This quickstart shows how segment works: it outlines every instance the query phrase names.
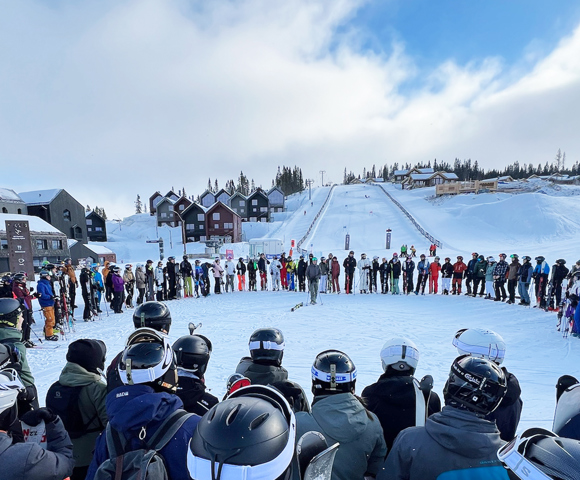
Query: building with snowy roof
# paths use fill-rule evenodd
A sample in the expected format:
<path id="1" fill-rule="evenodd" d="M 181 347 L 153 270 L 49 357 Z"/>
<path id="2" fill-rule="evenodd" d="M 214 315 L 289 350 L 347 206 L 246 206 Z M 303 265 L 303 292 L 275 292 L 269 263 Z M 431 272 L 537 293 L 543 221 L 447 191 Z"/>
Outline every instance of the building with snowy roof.
<path id="1" fill-rule="evenodd" d="M 18 194 L 12 190 L 7 188 L 0 188 L 0 213 L 9 214 L 27 214 L 27 208 L 26 204 Z"/>
<path id="2" fill-rule="evenodd" d="M 117 263 L 116 255 L 112 250 L 102 245 L 91 243 L 83 244 L 74 240 L 69 240 L 70 251 L 73 264 L 83 263 L 87 258 L 91 258 L 93 261 L 88 263 L 98 263 L 102 266 L 106 260 L 113 263 Z"/>
<path id="3" fill-rule="evenodd" d="M 45 260 L 52 263 L 59 263 L 71 255 L 67 242 L 66 235 L 53 226 L 38 217 L 20 214 L 4 214 L 0 213 L 0 272 L 5 272 L 9 271 L 9 258 L 8 241 L 5 221 L 20 221 L 24 220 L 29 222 L 29 228 L 30 232 L 34 266 L 38 270 L 41 264 Z"/>
<path id="4" fill-rule="evenodd" d="M 185 226 L 185 230 L 186 242 L 191 242 L 206 241 L 206 215 L 207 209 L 198 203 L 193 203 L 183 211 L 182 216 Z"/>
<path id="5" fill-rule="evenodd" d="M 29 215 L 38 217 L 55 227 L 66 235 L 68 238 L 76 240 L 82 243 L 87 243 L 87 228 L 85 214 L 85 208 L 73 197 L 63 189 L 53 189 L 49 190 L 43 190 L 24 192 L 18 194 L 26 204 Z"/>
<path id="6" fill-rule="evenodd" d="M 393 176 L 393 181 L 396 183 L 401 183 L 412 174 L 434 174 L 435 172 L 433 168 L 419 168 L 415 167 L 411 169 L 398 170 L 394 171 Z"/>
<path id="7" fill-rule="evenodd" d="M 454 173 L 450 173 L 442 171 L 432 173 L 412 173 L 405 177 L 405 178 L 401 183 L 403 189 L 410 189 L 435 186 L 450 183 L 454 183 L 458 181 L 458 176 Z"/>
<path id="8" fill-rule="evenodd" d="M 85 213 L 87 228 L 87 237 L 90 242 L 107 242 L 106 221 L 100 215 L 93 211 Z"/>
<path id="9" fill-rule="evenodd" d="M 206 211 L 206 240 L 221 239 L 226 243 L 237 243 L 242 241 L 242 235 L 241 218 L 229 207 L 218 201 Z"/>

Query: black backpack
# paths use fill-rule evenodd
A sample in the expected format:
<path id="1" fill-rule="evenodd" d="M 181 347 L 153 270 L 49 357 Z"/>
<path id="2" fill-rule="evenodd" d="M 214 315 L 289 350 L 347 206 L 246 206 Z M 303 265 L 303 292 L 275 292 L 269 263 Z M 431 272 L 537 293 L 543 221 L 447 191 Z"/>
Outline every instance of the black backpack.
<path id="1" fill-rule="evenodd" d="M 50 388 L 47 393 L 46 400 L 46 406 L 61 418 L 66 429 L 71 439 L 76 439 L 88 433 L 99 432 L 103 430 L 104 426 L 99 420 L 99 427 L 94 428 L 87 430 L 87 426 L 91 424 L 94 420 L 98 418 L 98 412 L 88 421 L 84 422 L 80 411 L 79 398 L 81 392 L 85 386 L 72 387 L 63 385 L 56 381 Z"/>
<path id="2" fill-rule="evenodd" d="M 108 424 L 106 430 L 107 446 L 109 458 L 100 465 L 95 473 L 94 480 L 168 480 L 169 478 L 163 457 L 158 453 L 173 437 L 181 427 L 192 415 L 182 410 L 177 410 L 168 417 L 146 444 L 144 448 L 126 452 L 127 441 L 123 435 Z"/>

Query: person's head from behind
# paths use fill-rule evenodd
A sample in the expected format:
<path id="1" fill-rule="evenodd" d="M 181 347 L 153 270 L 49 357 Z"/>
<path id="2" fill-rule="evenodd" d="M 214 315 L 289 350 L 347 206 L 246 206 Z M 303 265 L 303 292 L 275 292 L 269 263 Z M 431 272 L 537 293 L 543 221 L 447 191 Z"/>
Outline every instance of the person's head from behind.
<path id="1" fill-rule="evenodd" d="M 494 331 L 481 328 L 471 328 L 469 329 L 461 329 L 455 335 L 452 343 L 457 349 L 459 355 L 464 355 L 468 354 L 478 358 L 484 358 L 500 365 L 505 358 L 506 346 L 505 342 L 501 336 Z"/>
<path id="2" fill-rule="evenodd" d="M 326 350 L 317 355 L 311 368 L 312 380 L 312 393 L 316 396 L 328 395 L 344 393 L 350 393 L 354 394 L 355 390 L 357 371 L 355 366 L 351 359 L 343 352 L 336 350 Z"/>
<path id="3" fill-rule="evenodd" d="M 202 480 L 248 479 L 257 480 L 288 480 L 292 478 L 292 461 L 294 457 L 296 434 L 296 422 L 291 407 L 280 392 L 273 388 L 259 385 L 253 385 L 236 390 L 224 401 L 214 406 L 201 419 L 190 442 L 187 461 L 190 478 Z"/>
<path id="4" fill-rule="evenodd" d="M 76 364 L 83 368 L 89 372 L 99 375 L 103 373 L 105 366 L 106 354 L 107 350 L 104 342 L 100 340 L 90 339 L 79 339 L 70 344 L 67 352 L 66 359 L 68 362 Z"/>
<path id="5" fill-rule="evenodd" d="M 380 355 L 384 373 L 393 372 L 408 372 L 408 375 L 413 375 L 417 367 L 419 359 L 419 352 L 413 341 L 403 337 L 396 337 L 386 341 L 381 350 Z"/>
<path id="6" fill-rule="evenodd" d="M 508 475 L 511 480 L 578 480 L 580 476 L 580 440 L 560 437 L 550 431 L 539 428 L 530 428 L 500 448 L 497 453 L 499 459 L 508 471 Z"/>
<path id="7" fill-rule="evenodd" d="M 142 304 L 134 311 L 133 318 L 133 322 L 136 329 L 146 327 L 159 331 L 165 334 L 169 333 L 172 321 L 170 312 L 168 308 L 164 303 L 156 301 L 150 301 Z"/>
<path id="8" fill-rule="evenodd" d="M 253 332 L 249 341 L 249 345 L 250 355 L 254 363 L 266 365 L 281 366 L 285 345 L 284 337 L 280 329 L 270 327 L 268 328 L 261 328 Z"/>
<path id="9" fill-rule="evenodd" d="M 491 413 L 497 408 L 507 391 L 507 382 L 504 372 L 494 363 L 483 358 L 477 358 L 470 355 L 464 355 L 455 359 L 451 367 L 450 374 L 443 391 L 445 404 L 461 410 L 469 411 L 483 417 Z"/>
<path id="10" fill-rule="evenodd" d="M 150 328 L 143 328 L 137 330 L 130 336 L 118 366 L 119 375 L 123 385 L 147 385 L 157 392 L 175 393 L 177 389 L 178 379 L 174 353 L 166 336 Z"/>
<path id="11" fill-rule="evenodd" d="M 172 347 L 175 353 L 177 367 L 193 374 L 202 379 L 205 373 L 212 351 L 212 343 L 207 337 L 198 334 L 186 335 L 181 337 L 173 343 Z"/>

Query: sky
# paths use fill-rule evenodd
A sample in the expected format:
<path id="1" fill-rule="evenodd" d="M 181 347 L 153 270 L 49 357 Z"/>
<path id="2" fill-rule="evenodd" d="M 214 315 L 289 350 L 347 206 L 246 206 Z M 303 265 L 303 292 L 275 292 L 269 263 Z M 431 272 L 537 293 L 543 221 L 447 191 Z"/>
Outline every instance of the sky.
<path id="1" fill-rule="evenodd" d="M 145 200 L 154 192 L 185 188 L 189 195 L 203 193 L 209 177 L 221 186 L 243 173 L 268 189 L 279 165 L 300 166 L 305 176 L 320 184 L 323 169 L 325 181 L 341 182 L 345 168 L 361 174 L 363 167 L 470 158 L 485 168 L 501 167 L 515 161 L 537 164 L 553 161 L 558 149 L 565 151 L 568 164 L 580 160 L 580 4 L 576 1 L 547 2 L 539 0 L 367 0 L 84 0 L 0 0 L 0 186 L 20 191 L 64 187 L 84 205 L 104 207 L 110 219 L 132 214 L 137 193 Z"/>

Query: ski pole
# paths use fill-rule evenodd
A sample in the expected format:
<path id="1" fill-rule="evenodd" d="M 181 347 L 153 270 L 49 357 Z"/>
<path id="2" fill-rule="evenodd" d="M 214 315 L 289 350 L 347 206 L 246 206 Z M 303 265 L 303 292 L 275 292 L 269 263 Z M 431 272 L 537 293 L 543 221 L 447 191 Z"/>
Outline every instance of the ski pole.
<path id="1" fill-rule="evenodd" d="M 40 343 L 43 343 L 43 341 L 35 331 L 32 327 L 30 329 L 33 334 L 34 332 L 34 334 Z"/>

